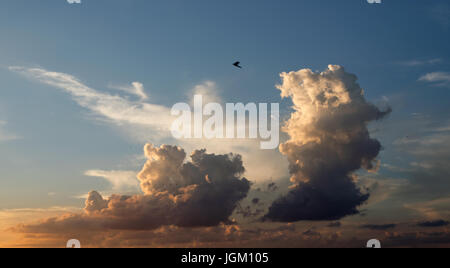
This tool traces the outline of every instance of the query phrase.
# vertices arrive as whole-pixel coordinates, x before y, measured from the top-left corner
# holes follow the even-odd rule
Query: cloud
[[[171,108],[161,105],[147,103],[148,97],[144,90],[143,84],[138,82],[134,82],[129,86],[120,86],[110,85],[109,88],[116,89],[140,98],[137,100],[131,100],[126,96],[114,95],[96,90],[86,85],[74,76],[65,73],[49,71],[42,68],[29,68],[17,66],[11,66],[8,70],[16,72],[28,78],[39,82],[62,90],[71,95],[74,101],[82,107],[91,111],[96,118],[113,124],[130,134],[134,138],[141,142],[154,141],[172,141],[171,126],[175,118],[171,114]],[[206,101],[218,101],[221,99],[216,94],[217,87],[215,83],[211,81],[207,81],[194,87],[193,93],[205,94]],[[202,139],[196,140],[182,140],[182,144],[196,146],[198,142],[202,144],[207,143],[213,145],[217,142]],[[245,145],[245,141],[240,143]]]
[[[409,67],[415,67],[427,65],[432,65],[437,64],[442,62],[443,60],[439,58],[434,58],[436,59],[420,60],[413,60],[398,62],[399,65],[401,65]]]
[[[446,86],[450,85],[450,73],[446,72],[432,72],[434,73],[429,73],[419,78],[419,81],[425,82],[436,83],[436,85],[441,86]]]
[[[244,218],[256,218],[261,216],[264,212],[264,210],[262,209],[254,209],[254,210],[249,206],[244,207],[238,206],[238,207],[235,213],[236,215],[240,215]]]
[[[268,184],[267,187],[267,192],[275,192],[279,189],[275,182],[272,182]]]
[[[363,225],[362,228],[367,229],[379,231],[384,231],[390,229],[396,228],[398,226],[395,224],[388,224],[376,225],[371,224],[367,225]]]
[[[85,211],[88,213],[94,213],[101,210],[108,208],[108,206],[109,202],[102,197],[102,195],[95,191],[91,191],[88,195],[88,196],[85,202]]]
[[[43,83],[60,89],[70,94],[79,105],[91,111],[102,119],[112,123],[118,126],[129,125],[135,126],[133,130],[135,133],[137,128],[142,129],[145,133],[146,139],[160,139],[170,135],[170,125],[173,120],[170,114],[170,109],[164,106],[146,103],[139,101],[131,101],[123,97],[100,92],[87,86],[75,77],[65,73],[53,72],[40,68],[9,67],[9,69],[25,76]],[[135,88],[139,90],[140,85],[135,83]]]
[[[338,221],[339,222],[331,222],[331,223],[327,225],[327,227],[334,228],[338,228],[342,226],[342,223]]]
[[[104,179],[111,183],[113,191],[128,191],[130,190],[135,191],[139,189],[139,182],[137,179],[137,173],[132,171],[120,171],[114,170],[110,171],[100,170],[90,170],[85,172],[86,176],[103,178]]]
[[[298,247],[313,248],[317,247],[336,248],[349,247],[356,248],[365,247],[368,237],[377,237],[382,243],[384,248],[399,247],[448,246],[450,242],[450,235],[445,226],[440,228],[433,228],[431,232],[425,232],[422,227],[414,228],[409,224],[399,224],[395,230],[373,230],[362,228],[355,229],[355,225],[349,223],[341,226],[337,229],[326,227],[315,227],[299,224],[275,224],[262,227],[254,226],[246,226],[233,224],[229,225],[221,224],[217,226],[192,228],[169,225],[150,230],[127,230],[97,229],[91,228],[93,223],[73,220],[73,226],[63,225],[51,220],[45,220],[46,225],[17,225],[13,228],[9,228],[8,232],[0,233],[6,236],[0,243],[1,247],[64,247],[67,240],[76,237],[82,242],[83,248],[96,247],[117,248],[142,247],[146,248],[153,247],[202,248],[218,248],[242,247],[246,248],[277,247]],[[20,217],[21,212],[7,212],[8,217],[14,218],[16,223],[28,220]],[[32,213],[33,218],[39,218],[42,214]],[[49,225],[54,225],[54,232],[48,230]],[[407,225],[409,229],[401,229]],[[47,213],[45,209],[40,213]],[[1,226],[5,221],[0,221]]]
[[[86,85],[72,75],[59,72],[54,72],[41,68],[9,67],[9,69],[33,80],[59,89],[71,95],[75,102],[92,113],[95,119],[105,121],[112,124],[127,134],[135,141],[145,143],[149,141],[162,143],[173,142],[190,151],[200,148],[207,148],[210,152],[221,153],[236,152],[244,157],[248,171],[248,175],[259,181],[267,180],[271,178],[277,179],[287,176],[287,164],[277,150],[260,150],[260,141],[247,139],[191,139],[173,140],[171,133],[171,124],[175,118],[171,116],[171,109],[165,106],[147,103],[140,98],[134,101],[125,96],[114,95],[96,90]],[[215,101],[223,103],[218,93],[219,89],[215,82],[207,80],[197,85],[189,93],[195,93],[204,94],[206,101]],[[135,82],[131,87],[109,86],[137,96],[141,94],[141,86]],[[263,161],[267,165],[260,165]]]
[[[147,94],[145,92],[144,86],[142,83],[138,82],[134,82],[129,86],[110,86],[110,88],[120,90],[133,95],[139,97],[141,101],[147,100],[149,98]]]
[[[382,241],[383,248],[398,247],[448,247],[450,243],[450,234],[445,228],[438,229],[428,232],[417,230],[402,231],[398,229],[394,230],[376,231],[365,229],[355,229],[351,226],[343,227],[338,230],[327,228],[323,229],[317,228],[303,228],[294,224],[286,224],[273,226],[245,228],[244,226],[222,224],[218,226],[198,228],[188,228],[173,226],[165,226],[152,230],[102,230],[78,233],[61,229],[57,232],[41,233],[11,233],[17,235],[14,241],[2,241],[4,247],[64,247],[67,240],[76,236],[82,243],[83,248],[95,247],[114,248],[128,248],[133,247],[146,248],[153,247],[157,248],[164,247],[189,248],[233,248],[237,247],[250,248],[273,248],[280,247],[311,248],[323,247],[328,248],[341,248],[345,247],[358,248],[365,247],[368,237],[376,237]],[[13,231],[27,231],[20,226],[17,226]]]
[[[403,189],[401,193],[412,198],[408,207],[434,218],[444,214],[448,214],[448,208],[450,192],[450,182],[448,179],[450,176],[450,168],[448,165],[450,158],[450,131],[446,130],[449,124],[444,124],[439,127],[433,125],[429,125],[419,130],[420,132],[416,134],[412,131],[413,138],[399,139],[394,143],[399,151],[406,154],[411,159],[408,171],[404,172],[403,176],[407,176],[410,186]]]
[[[378,166],[376,159],[381,149],[381,144],[376,140],[371,138],[367,126],[369,122],[381,119],[390,113],[390,109],[383,111],[365,100],[363,90],[357,83],[357,76],[346,72],[342,66],[329,65],[328,70],[321,73],[315,73],[308,69],[281,74],[282,82],[278,87],[281,91],[282,98],[292,98],[294,111],[283,130],[289,134],[290,140],[280,146],[280,150],[288,159],[290,166],[291,180],[294,185],[288,194],[277,199],[270,208],[268,213],[264,218],[268,220],[284,222],[291,222],[305,220],[337,220],[349,215],[358,214],[357,208],[368,200],[370,194],[362,192],[355,184],[356,176],[354,172],[362,168],[369,170],[376,170]]]
[[[22,239],[22,234],[14,232],[11,232],[10,228],[13,226],[16,227],[20,224],[34,220],[38,218],[43,218],[54,217],[62,214],[79,212],[81,210],[79,208],[71,207],[49,207],[45,208],[30,208],[8,209],[0,209],[0,248],[7,248],[12,246],[17,247],[21,247],[26,246],[20,243]],[[41,239],[39,242],[43,242]]]
[[[416,232],[406,232],[400,233],[396,232],[386,233],[385,237],[386,238],[382,239],[383,243],[383,247],[408,247],[412,248],[431,247],[435,248],[438,247],[448,248],[450,245],[450,233],[446,231],[440,232],[424,232],[418,231]]]
[[[211,81],[207,80],[202,83],[197,85],[189,92],[189,96],[192,97],[190,101],[193,106],[194,102],[193,96],[198,95],[202,95],[203,97],[203,101],[206,103],[223,103],[222,99],[219,94],[219,90],[217,84],[213,81]]]
[[[448,164],[450,160],[450,130],[448,120],[445,116],[436,118],[435,116],[424,115],[419,117],[415,116],[410,120],[392,121],[393,126],[389,127],[394,131],[393,135],[398,137],[393,143],[394,147],[390,149],[402,158],[394,158],[392,164],[395,168],[389,170],[390,173],[395,173],[395,177],[401,178],[407,183],[398,188],[395,192],[395,196],[390,197],[391,201],[388,207],[392,207],[392,202],[395,202],[404,213],[408,213],[412,217],[420,217],[427,221],[450,218],[450,213],[449,209],[450,203],[450,168]]]
[[[443,197],[445,198],[440,198],[432,200],[428,200],[423,202],[408,203],[403,205],[406,208],[418,212],[419,215],[428,219],[438,219],[441,217],[450,217],[450,212],[448,208],[450,207],[450,197]],[[438,192],[437,195],[444,195],[448,196],[448,193],[444,193]],[[428,181],[429,184],[434,184],[434,181]],[[423,187],[415,187],[417,190]]]
[[[252,204],[255,205],[261,204],[260,203],[261,200],[259,198],[255,198],[253,199],[252,200]]]
[[[443,220],[438,220],[434,221],[427,221],[416,224],[418,225],[416,226],[428,228],[441,227],[446,226],[450,224],[450,222]]]
[[[322,233],[317,230],[310,229],[307,231],[298,230],[295,225],[289,224],[267,228],[258,228],[246,229],[236,225],[223,225],[199,228],[186,228],[174,226],[164,226],[154,230],[138,230],[130,231],[120,230],[93,232],[78,234],[78,238],[81,242],[83,248],[95,247],[114,248],[128,248],[132,247],[147,248],[151,247],[204,248],[219,248],[242,247],[246,248],[277,247],[286,247],[286,245],[293,247],[338,247],[340,234],[335,232]],[[19,246],[26,247],[62,247],[71,236],[66,233],[49,233],[36,235],[28,233],[20,240]],[[356,247],[365,245],[365,241],[357,242],[352,244]],[[17,242],[12,244],[17,247]]]
[[[240,156],[231,154],[223,155],[207,154],[205,150],[197,150],[192,153],[190,161],[186,162],[186,153],[182,148],[174,146],[164,145],[159,148],[147,143],[144,150],[148,160],[138,176],[144,194],[131,196],[115,195],[105,198],[95,191],[90,192],[86,201],[85,214],[70,214],[54,218],[50,218],[36,224],[22,225],[18,227],[19,232],[41,233],[77,231],[112,230],[151,230],[164,226],[173,225],[183,227],[208,227],[231,223],[230,217],[240,201],[246,197],[250,189],[251,183],[245,178],[241,177],[245,170]]]

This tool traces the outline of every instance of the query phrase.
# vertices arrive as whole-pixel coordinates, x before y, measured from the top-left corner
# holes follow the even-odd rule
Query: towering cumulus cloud
[[[289,193],[274,202],[264,219],[285,222],[305,220],[336,220],[346,216],[358,213],[358,207],[368,200],[369,194],[361,191],[355,184],[356,176],[354,172],[362,168],[373,170],[377,168],[376,158],[381,150],[381,145],[377,140],[371,139],[366,125],[372,121],[381,119],[390,113],[390,109],[386,111],[381,111],[375,106],[367,102],[364,97],[364,92],[357,82],[357,77],[346,72],[343,67],[330,65],[327,70],[321,73],[315,73],[308,69],[281,74],[282,82],[278,87],[281,91],[282,98],[292,98],[294,111],[284,128],[285,132],[289,134],[290,140],[280,146],[280,151],[287,156],[290,166],[291,181],[294,185]]]
[[[240,156],[207,154],[205,150],[196,150],[191,156],[192,161],[185,163],[186,155],[185,151],[179,147],[164,145],[158,148],[148,143],[144,149],[148,160],[143,169],[138,175],[144,195],[128,196],[113,195],[109,200],[105,200],[95,192],[91,193],[86,204],[86,211],[93,217],[100,217],[108,220],[108,227],[115,229],[151,229],[166,225],[173,225],[185,227],[208,226],[215,226],[219,224],[228,222],[230,217],[238,202],[247,196],[251,184],[246,178],[239,178],[245,170]]]
[[[221,155],[207,154],[205,150],[196,150],[191,156],[191,162],[186,162],[186,152],[179,147],[164,145],[158,148],[148,143],[144,149],[148,160],[138,177],[144,194],[131,196],[114,195],[106,199],[94,191],[90,192],[86,201],[85,212],[81,214],[66,215],[61,217],[48,219],[41,223],[21,226],[16,230],[22,232],[55,232],[55,230],[73,230],[88,231],[113,229],[124,230],[150,230],[169,225],[184,227],[207,227],[230,223],[229,218],[239,202],[247,196],[251,183],[245,178],[240,178],[245,170],[240,156],[231,154],[227,155]]]

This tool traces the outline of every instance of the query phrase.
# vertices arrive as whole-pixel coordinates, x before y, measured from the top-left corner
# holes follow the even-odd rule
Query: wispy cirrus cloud
[[[405,208],[409,209],[413,211],[417,212],[418,215],[423,217],[429,220],[429,221],[433,221],[437,219],[446,218],[450,218],[450,213],[448,209],[450,205],[450,197],[443,197],[445,198],[440,198],[433,200],[429,200],[421,202],[410,203],[404,204]]]
[[[122,86],[110,85],[109,88],[121,91],[130,94],[139,98],[138,100],[131,100],[128,95],[120,95],[103,92],[88,86],[75,76],[66,73],[50,71],[43,68],[30,68],[18,66],[10,66],[9,70],[20,74],[30,79],[62,90],[70,94],[75,102],[82,107],[92,112],[96,119],[108,122],[120,127],[140,142],[155,141],[171,138],[171,125],[175,118],[171,114],[171,108],[166,106],[148,103],[149,98],[142,83],[138,82],[134,82],[127,86]],[[205,95],[205,101],[221,101],[216,93],[217,87],[215,83],[211,81],[205,81],[205,82],[195,86],[192,93]],[[192,144],[194,142],[185,140],[184,143]]]
[[[133,192],[139,191],[139,182],[137,178],[137,172],[131,171],[113,170],[109,171],[103,170],[89,170],[85,172],[85,176],[102,178],[108,181],[112,186],[112,190],[124,192],[129,191],[135,191]]]
[[[448,165],[450,157],[450,133],[448,123],[434,122],[422,123],[416,119],[411,126],[417,128],[417,131],[411,130],[409,136],[399,139],[393,143],[397,150],[403,154],[407,160],[403,170],[394,171],[407,179],[408,184],[397,192],[397,200],[403,200],[402,206],[408,209],[416,216],[425,218],[426,220],[447,219],[450,217],[449,211],[450,199],[450,184],[448,179],[450,175],[450,169]]]
[[[412,60],[400,61],[396,63],[399,65],[410,67],[416,67],[421,66],[432,65],[437,64],[443,62],[443,60],[439,58],[435,58],[433,59],[428,59],[423,60],[414,59]]]
[[[275,150],[260,151],[260,144],[259,140],[237,139],[217,139],[213,140],[205,139],[189,139],[175,140],[171,134],[171,125],[175,118],[171,116],[171,108],[162,105],[152,104],[143,98],[148,96],[144,90],[142,83],[135,82],[128,86],[111,87],[140,98],[132,101],[127,95],[116,95],[98,90],[88,86],[75,76],[66,73],[50,71],[43,68],[30,68],[18,66],[10,66],[9,70],[20,74],[30,79],[59,89],[71,95],[72,99],[80,106],[91,112],[94,119],[105,121],[119,128],[120,131],[124,132],[134,140],[140,143],[145,143],[149,141],[156,143],[174,142],[190,151],[200,148],[207,148],[210,152],[225,153],[232,151],[242,155],[248,166],[248,175],[262,181],[272,178],[276,179],[287,176],[286,170],[287,166],[282,156]],[[188,95],[197,94],[204,94],[204,102],[213,101],[222,102],[218,93],[218,87],[214,81],[204,81],[193,88]],[[274,164],[261,166],[262,162]]]
[[[112,85],[108,87],[112,89],[120,90],[133,95],[140,98],[141,101],[147,100],[149,98],[145,91],[144,86],[142,83],[138,82],[134,82],[129,85],[123,86]]]
[[[434,72],[426,74],[419,78],[419,81],[426,82],[435,83],[435,85],[440,86],[449,86],[450,84],[450,72]]]
[[[170,135],[170,125],[173,120],[169,108],[164,106],[143,102],[142,98],[147,96],[143,91],[143,84],[136,82],[132,83],[132,88],[122,88],[124,91],[131,92],[136,95],[140,95],[141,100],[133,101],[123,96],[110,94],[99,91],[88,86],[75,77],[71,75],[59,72],[54,72],[41,68],[31,68],[12,66],[9,70],[16,72],[36,81],[58,88],[71,95],[74,100],[82,107],[87,109],[96,115],[98,119],[104,120],[119,126],[125,126],[125,130],[130,125],[134,126],[133,132],[136,133],[138,128],[144,132],[146,137],[141,139],[159,139]]]

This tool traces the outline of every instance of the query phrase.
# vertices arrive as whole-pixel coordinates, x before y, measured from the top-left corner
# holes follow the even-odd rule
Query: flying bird
[[[237,63],[236,61],[233,65],[238,68],[241,68],[242,69],[241,65],[240,67],[240,62],[238,61]]]

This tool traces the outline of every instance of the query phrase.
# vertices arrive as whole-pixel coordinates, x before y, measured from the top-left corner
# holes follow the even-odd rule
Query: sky
[[[449,246],[450,196],[450,121],[450,4],[444,0],[384,0],[378,4],[363,0],[332,1],[286,0],[210,1],[154,0],[83,0],[79,3],[62,0],[33,1],[25,0],[3,0],[0,6],[0,104],[0,247],[62,247],[68,238],[79,237],[82,244],[92,247],[213,247],[217,246],[314,247],[361,247],[370,239],[377,237],[386,245],[396,247]],[[176,139],[170,133],[171,107],[178,102],[192,103],[193,94],[203,94],[205,99],[221,103],[280,103],[281,146],[273,150],[260,150],[258,140]],[[240,60],[242,69],[232,66]]]

